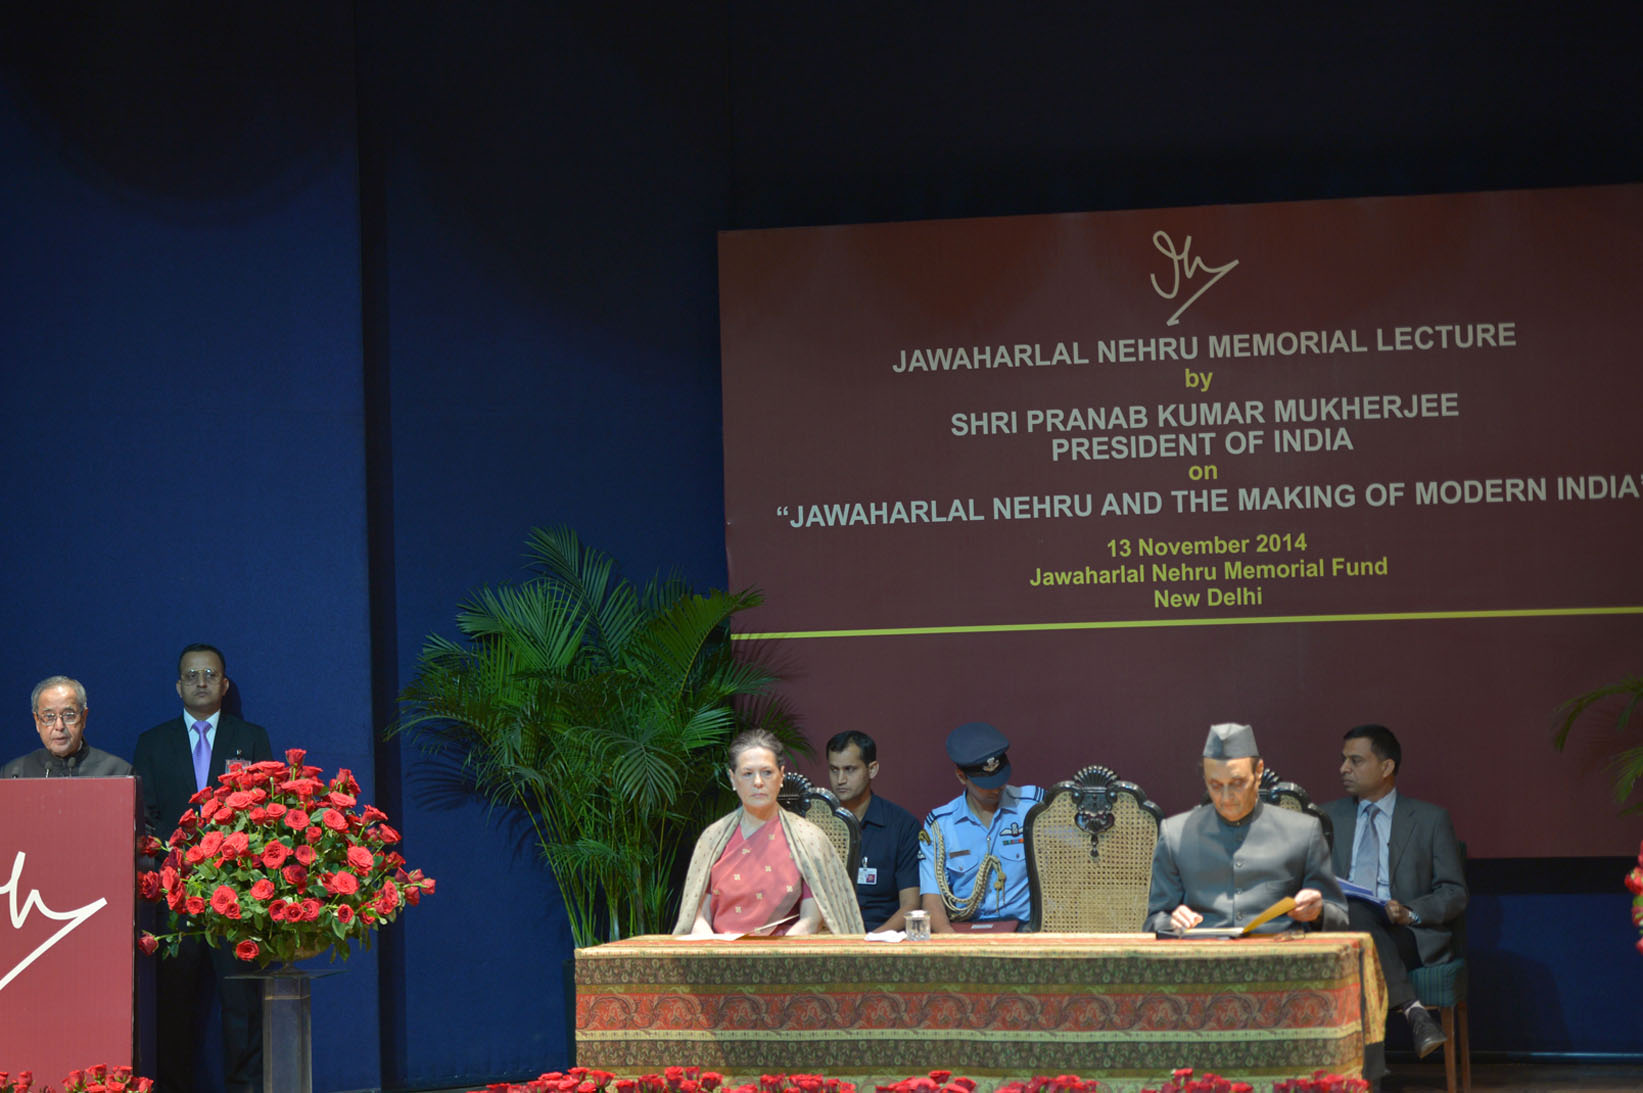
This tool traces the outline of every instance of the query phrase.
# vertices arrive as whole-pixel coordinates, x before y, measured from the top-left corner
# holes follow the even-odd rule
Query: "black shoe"
[[[1446,1043],[1446,1038],[1438,1024],[1426,1008],[1419,1005],[1412,1005],[1404,1012],[1412,1034],[1414,1048],[1418,1057],[1423,1059]]]

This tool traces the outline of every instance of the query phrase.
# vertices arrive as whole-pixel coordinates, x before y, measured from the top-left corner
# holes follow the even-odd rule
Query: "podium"
[[[0,780],[0,1070],[33,1070],[37,1086],[58,1085],[68,1072],[101,1063],[136,1065],[136,838],[141,826],[139,780],[128,777],[13,779]]]

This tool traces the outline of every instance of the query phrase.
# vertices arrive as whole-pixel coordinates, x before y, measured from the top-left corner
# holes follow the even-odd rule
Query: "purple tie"
[[[211,749],[206,735],[210,728],[209,722],[201,720],[194,723],[192,728],[198,735],[198,739],[193,749],[193,760],[197,789],[204,789],[207,784],[210,762]]]

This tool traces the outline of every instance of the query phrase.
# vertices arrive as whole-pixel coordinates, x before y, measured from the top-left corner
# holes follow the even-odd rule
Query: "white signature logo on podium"
[[[19,974],[75,929],[104,907],[107,903],[105,897],[79,908],[67,911],[54,911],[45,904],[38,889],[30,889],[26,897],[22,897],[22,875],[26,859],[25,851],[17,851],[10,877],[0,889],[0,895],[8,896],[11,928],[19,931],[27,921],[31,911],[37,911],[44,917],[65,924],[0,977],[1,991]]]

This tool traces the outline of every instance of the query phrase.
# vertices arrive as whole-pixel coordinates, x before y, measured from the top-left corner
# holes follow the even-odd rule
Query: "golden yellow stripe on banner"
[[[799,639],[1092,630],[1264,625],[1333,622],[1411,621],[1514,618],[1569,617],[1613,615],[1643,615],[1643,605],[1626,606],[1379,613],[1179,619],[1161,619],[968,625],[743,633],[732,634],[732,640],[786,640]]]

